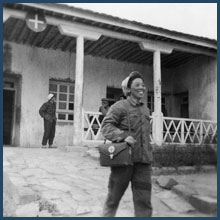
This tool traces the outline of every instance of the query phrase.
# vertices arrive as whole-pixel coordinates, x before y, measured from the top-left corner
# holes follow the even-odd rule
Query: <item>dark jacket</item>
[[[44,119],[50,121],[51,123],[54,119],[56,122],[56,103],[52,103],[49,101],[47,102],[46,102],[40,107],[39,112],[40,116],[44,118]]]
[[[151,130],[149,109],[145,103],[141,102],[138,105],[132,101],[129,96],[128,99],[119,101],[112,105],[102,123],[101,131],[104,137],[109,140],[113,142],[120,142],[124,140],[129,134],[128,117],[128,113],[129,113],[131,128],[131,134],[137,142],[134,144],[133,151],[133,162],[151,163],[153,159],[152,154],[152,147],[150,143],[150,134]]]

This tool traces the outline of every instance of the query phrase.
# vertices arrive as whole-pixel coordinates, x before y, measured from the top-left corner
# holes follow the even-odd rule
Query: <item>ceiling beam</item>
[[[150,51],[152,52],[156,51],[160,51],[162,53],[168,54],[172,53],[173,49],[169,44],[155,41],[151,40],[147,40],[147,41],[145,40],[144,42],[140,42],[139,45],[142,50]]]
[[[13,41],[15,34],[17,30],[17,27],[20,21],[21,20],[16,20],[14,25],[13,28],[13,29],[8,40],[9,41]]]
[[[58,28],[61,34],[64,35],[72,37],[76,37],[81,36],[85,39],[90,40],[98,40],[101,36],[102,35],[94,30],[89,30],[85,28],[81,28],[77,27],[74,25],[62,24],[56,23],[57,26],[58,24]]]
[[[53,26],[48,26],[46,29],[47,31],[44,36],[41,40],[41,41],[38,42],[36,46],[37,46],[37,47],[42,45],[44,47],[46,45],[45,42],[47,38],[50,34],[51,29],[52,31]]]

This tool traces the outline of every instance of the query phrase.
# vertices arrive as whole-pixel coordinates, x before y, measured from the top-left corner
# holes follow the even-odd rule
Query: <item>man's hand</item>
[[[124,141],[128,143],[130,145],[132,145],[137,142],[132,136],[129,136],[125,138]]]

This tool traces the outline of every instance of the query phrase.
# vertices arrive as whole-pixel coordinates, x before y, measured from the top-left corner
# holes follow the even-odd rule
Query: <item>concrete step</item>
[[[191,188],[189,187],[184,185],[178,184],[172,188],[172,191],[184,199],[190,204],[194,207],[199,211],[203,213],[211,214],[215,214],[217,211],[217,198],[209,197],[210,196],[199,195],[195,188]]]

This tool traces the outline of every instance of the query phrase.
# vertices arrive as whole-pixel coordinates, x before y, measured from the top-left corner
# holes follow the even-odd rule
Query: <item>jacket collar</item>
[[[145,103],[141,100],[138,102],[137,102],[129,96],[128,95],[127,99],[130,104],[134,106],[141,106]]]

